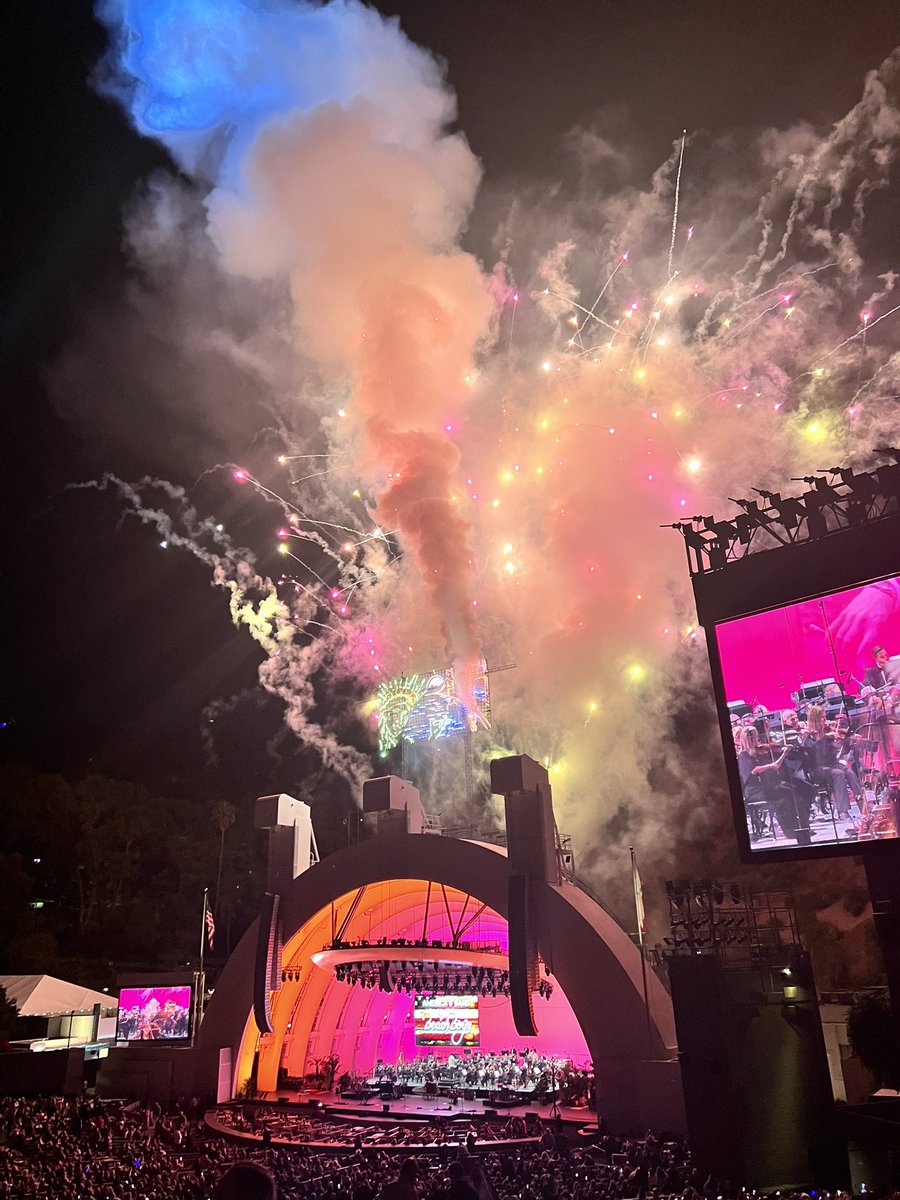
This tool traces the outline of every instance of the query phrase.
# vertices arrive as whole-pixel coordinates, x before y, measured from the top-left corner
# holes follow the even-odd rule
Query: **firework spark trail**
[[[793,277],[789,277],[783,280],[776,286],[747,297],[729,309],[726,329],[730,329],[734,324],[736,316],[751,304],[758,306],[760,302],[777,292],[796,294],[802,280],[811,277],[837,266],[837,262],[832,260]],[[704,314],[700,326],[702,332],[708,332],[709,323],[723,298],[732,293],[728,292],[715,297]],[[734,327],[733,333],[726,335],[727,338],[737,337],[746,331],[747,325]],[[762,310],[762,313],[773,311],[772,307]],[[759,320],[760,313],[753,320]]]
[[[513,296],[513,306],[510,320],[508,340],[508,344],[507,348],[509,353],[512,352],[514,332],[516,314],[519,302],[519,295],[516,291]]]
[[[288,520],[302,521],[318,527],[336,529],[356,536],[360,531],[353,527],[334,522],[324,520],[310,516],[296,503],[264,485],[261,481],[242,468],[236,467],[232,464],[227,464],[237,480],[248,483],[269,502],[276,504],[282,511]],[[303,531],[308,540],[313,541],[328,555],[339,563],[340,559],[329,541],[314,530]],[[292,481],[298,483],[302,481]]]
[[[671,280],[673,273],[673,261],[678,220],[681,179],[687,133],[685,129],[682,135],[679,154],[675,186],[671,237],[669,249],[667,267],[667,275]]]
[[[184,489],[165,480],[146,478],[133,485],[107,472],[100,479],[69,485],[70,489],[115,489],[141,521],[154,527],[162,536],[165,544],[184,549],[210,568],[213,584],[229,593],[229,609],[235,625],[245,628],[267,654],[258,671],[262,686],[285,703],[288,724],[304,743],[317,751],[324,762],[347,780],[356,792],[372,768],[368,757],[341,743],[333,734],[309,719],[308,714],[316,702],[313,686],[307,675],[313,666],[322,667],[328,649],[313,650],[312,643],[300,646],[296,640],[297,629],[287,606],[279,599],[274,582],[256,572],[253,558],[234,548],[227,534],[210,519],[199,520],[195,509],[186,502]],[[146,486],[158,489],[181,507],[178,516],[187,532],[179,532],[175,518],[163,509],[151,507],[144,503],[139,489]],[[206,535],[216,543],[218,552],[208,550],[196,539]]]
[[[247,87],[184,97],[178,63],[159,72],[165,30],[142,26],[137,2],[121,10],[153,53],[121,68],[142,81],[137,126],[165,141],[189,175],[223,123],[232,128],[218,176],[203,187],[202,237],[223,281],[273,281],[291,288],[290,339],[317,401],[292,433],[288,415],[298,382],[287,376],[275,401],[284,462],[333,456],[333,469],[298,479],[286,496],[248,476],[262,501],[279,505],[295,536],[314,541],[339,567],[333,622],[318,622],[314,642],[286,647],[252,624],[281,611],[274,583],[267,610],[246,613],[246,623],[267,653],[261,682],[284,699],[288,724],[307,740],[312,691],[336,674],[371,692],[383,675],[464,662],[477,650],[520,665],[496,685],[497,743],[551,756],[554,784],[568,828],[591,841],[602,820],[627,810],[631,843],[647,848],[702,831],[705,817],[694,802],[697,786],[719,787],[715,764],[690,762],[672,738],[673,710],[682,692],[706,687],[679,550],[656,527],[716,507],[751,483],[777,488],[792,476],[861,452],[869,432],[885,426],[897,369],[884,344],[869,336],[862,357],[841,322],[866,274],[855,249],[868,195],[855,171],[880,187],[900,139],[890,62],[869,78],[861,104],[821,140],[810,129],[767,136],[718,176],[697,145],[697,169],[681,174],[686,142],[682,135],[672,205],[672,156],[643,192],[630,187],[567,204],[543,190],[514,198],[517,287],[505,338],[483,272],[458,246],[479,173],[462,138],[444,132],[455,108],[437,67],[390,23],[352,3],[328,6],[310,17],[334,58],[338,94],[299,94],[288,48],[305,62],[305,33],[286,9],[240,7],[243,39],[259,50],[276,42],[268,91],[247,64]],[[313,622],[315,596],[303,578],[282,585],[304,597],[304,629]],[[688,258],[674,255],[682,213],[696,231]],[[282,312],[264,293],[256,317],[261,329],[278,324]],[[229,32],[213,21],[209,41],[230,62]],[[740,169],[743,196],[764,198],[738,210],[731,180]],[[848,396],[866,401],[856,425],[844,413]],[[362,777],[361,758],[348,751],[344,777]],[[890,309],[867,322],[885,339]],[[587,329],[610,334],[599,354]],[[894,284],[868,291],[878,305]],[[322,757],[342,762],[331,743]]]
[[[594,320],[602,325],[606,323],[596,316],[596,309],[605,296],[608,290],[620,269],[627,261],[627,253],[620,256],[615,266],[610,272],[600,289],[594,302],[589,309],[579,304],[572,305],[578,310],[585,314],[585,319],[575,330],[578,337],[589,321]],[[549,289],[544,289],[544,293],[549,295],[554,294]],[[606,326],[614,330],[615,326]]]
[[[205,759],[208,766],[216,767],[220,765],[214,730],[210,728],[220,718],[231,714],[246,703],[260,705],[264,702],[265,694],[258,687],[242,689],[229,697],[216,699],[205,706],[200,715],[200,735]]]
[[[759,287],[763,279],[785,259],[797,222],[811,215],[821,187],[830,192],[819,231],[821,241],[829,243],[832,253],[835,248],[828,237],[833,219],[844,198],[848,179],[864,158],[871,159],[878,168],[882,179],[897,151],[898,115],[886,84],[896,85],[896,78],[900,70],[900,48],[867,77],[862,98],[846,116],[836,123],[828,137],[818,146],[812,155],[796,188],[779,246],[773,257],[762,262],[753,286]],[[863,218],[863,203],[868,191],[857,191],[853,206],[854,216],[850,231],[851,237],[858,234]]]
[[[813,361],[817,364],[826,360],[836,354],[847,345],[860,338],[864,338],[867,332],[884,320],[896,314],[900,309],[900,304],[892,308],[875,319],[863,320],[859,328],[852,334],[848,336],[824,353],[815,356]]]

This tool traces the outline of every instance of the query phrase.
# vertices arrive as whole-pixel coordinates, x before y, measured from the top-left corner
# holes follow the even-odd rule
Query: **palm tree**
[[[219,914],[219,905],[224,849],[224,839],[226,830],[236,822],[237,810],[231,803],[225,800],[215,802],[212,812],[212,825],[220,831],[220,841],[217,876],[214,906],[214,913]]]

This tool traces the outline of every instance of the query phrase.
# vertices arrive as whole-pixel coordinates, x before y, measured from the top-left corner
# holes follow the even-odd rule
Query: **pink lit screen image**
[[[190,985],[140,988],[125,988],[120,991],[117,1027],[117,1039],[128,1041],[185,1039],[190,1036],[190,1022],[192,990]]]
[[[414,1007],[415,1045],[420,1046],[444,1047],[451,1049],[459,1047],[479,1047],[479,1028],[478,997],[474,995],[416,995]]]
[[[733,742],[725,750],[736,758],[741,787],[740,797],[751,851],[786,850],[897,837],[900,826],[900,575],[718,624],[715,631]]]

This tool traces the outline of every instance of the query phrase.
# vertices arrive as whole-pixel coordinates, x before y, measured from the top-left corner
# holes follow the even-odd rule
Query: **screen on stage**
[[[857,842],[897,838],[900,818],[900,576],[893,577],[716,624],[715,636],[731,732],[725,750],[731,760],[732,778],[740,783],[740,810],[751,852],[794,851],[799,846],[825,847]]]
[[[190,1035],[192,989],[190,985],[124,988],[120,991],[116,1039],[128,1041],[188,1039]]]
[[[478,997],[474,995],[417,995],[414,1004],[414,1029],[416,1045],[449,1048],[479,1046],[479,1028]]]

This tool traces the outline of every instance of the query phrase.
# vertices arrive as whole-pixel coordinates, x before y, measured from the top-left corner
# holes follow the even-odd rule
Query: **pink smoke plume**
[[[475,259],[456,245],[479,179],[479,167],[462,139],[431,127],[403,145],[391,140],[378,108],[360,102],[345,109],[331,103],[309,117],[296,115],[265,128],[249,154],[246,173],[249,198],[216,193],[210,202],[213,233],[229,267],[252,274],[289,270],[295,317],[304,351],[324,371],[346,372],[354,414],[363,437],[361,452],[371,469],[394,480],[377,502],[382,527],[394,527],[416,560],[445,638],[445,651],[452,662],[474,658],[478,650],[472,607],[474,588],[467,524],[457,503],[459,454],[447,430],[468,400],[464,377],[471,372],[475,348],[488,332],[492,306],[488,284]]]

